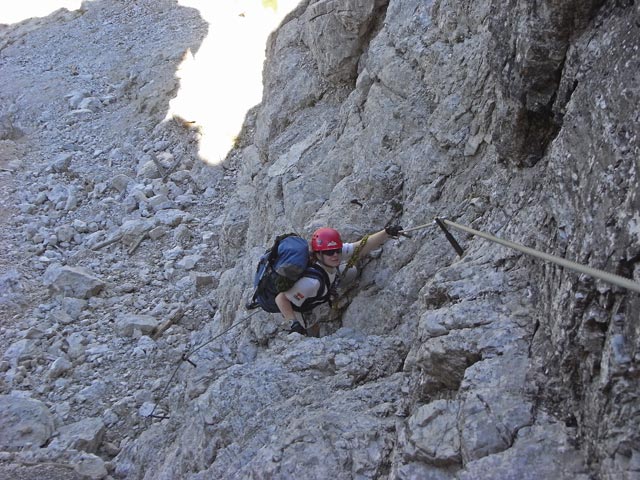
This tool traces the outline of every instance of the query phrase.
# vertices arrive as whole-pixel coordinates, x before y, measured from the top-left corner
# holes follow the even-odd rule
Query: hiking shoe
[[[259,307],[260,306],[257,302],[253,301],[250,301],[245,304],[245,309],[248,310],[252,310]]]
[[[305,336],[307,335],[307,331],[306,330],[298,321],[294,321],[292,324],[288,333],[290,334],[294,333],[298,333]]]

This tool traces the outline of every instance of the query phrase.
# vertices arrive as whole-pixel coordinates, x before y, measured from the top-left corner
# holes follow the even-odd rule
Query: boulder
[[[151,315],[122,315],[116,322],[116,329],[119,335],[124,336],[133,336],[134,332],[138,331],[144,335],[149,335],[158,327],[159,321]]]
[[[76,298],[87,299],[100,293],[104,288],[106,283],[98,278],[89,270],[82,267],[62,266],[59,264],[53,264],[47,268],[43,276],[43,282],[53,292]]]
[[[102,441],[105,431],[105,424],[101,418],[87,418],[77,422],[59,427],[57,432],[57,436],[51,443],[51,447],[56,448],[80,450],[89,453],[96,453]]]
[[[41,447],[47,443],[54,431],[54,420],[53,416],[45,404],[39,400],[13,395],[0,395],[0,449],[14,449],[34,447]]]

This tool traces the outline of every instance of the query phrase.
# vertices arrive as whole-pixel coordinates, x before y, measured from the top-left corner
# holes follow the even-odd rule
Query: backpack
[[[320,282],[321,286],[317,295],[306,299],[300,307],[292,304],[293,310],[301,312],[308,312],[322,303],[329,302],[331,294],[331,283],[328,275],[321,267],[311,264],[307,241],[296,234],[290,233],[277,237],[272,247],[266,251],[259,259],[254,278],[254,293],[250,302],[246,304],[246,309],[254,309],[259,307],[270,313],[278,313],[279,309],[276,304],[275,298],[278,294],[291,288],[297,280],[303,277],[315,278]]]

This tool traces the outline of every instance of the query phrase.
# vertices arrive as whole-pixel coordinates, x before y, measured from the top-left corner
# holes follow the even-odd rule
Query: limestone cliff
[[[638,279],[638,119],[639,7],[632,2],[546,2],[344,1],[303,2],[271,38],[264,73],[265,93],[256,118],[253,144],[244,150],[239,185],[242,191],[228,212],[227,258],[232,269],[224,275],[220,292],[227,298],[239,299],[245,286],[236,279],[249,276],[256,249],[269,242],[275,232],[293,229],[306,234],[322,224],[335,226],[351,240],[392,220],[409,227],[441,216],[602,269]],[[631,478],[638,474],[638,358],[638,295],[475,239],[458,236],[468,252],[460,261],[436,228],[386,247],[367,267],[338,324],[364,335],[398,339],[406,350],[400,367],[391,363],[383,379],[353,384],[352,389],[371,388],[401,376],[407,387],[395,392],[407,416],[397,420],[392,432],[378,433],[389,444],[387,454],[374,461],[376,475],[403,478],[510,478],[526,471],[527,478]],[[256,338],[270,344],[262,323],[278,321],[264,317],[253,322]],[[303,456],[313,456],[315,436],[312,432],[309,448],[288,446]],[[333,471],[338,477],[348,467],[358,474],[354,460]],[[253,253],[232,263],[239,246]],[[222,321],[234,319],[235,300]],[[322,368],[320,384],[330,381]]]

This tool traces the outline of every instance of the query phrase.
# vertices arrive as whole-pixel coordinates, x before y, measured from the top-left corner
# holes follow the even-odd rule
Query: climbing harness
[[[194,367],[198,366],[188,358],[198,351],[222,336],[234,328],[242,324],[248,320],[261,310],[256,310],[244,318],[233,324],[218,335],[216,335],[206,342],[193,349],[190,351],[185,351],[181,356],[180,360],[175,368],[159,398],[165,398],[166,394],[183,362],[187,362]],[[170,418],[166,415],[154,415],[158,404],[156,403],[148,417],[162,420]]]
[[[537,258],[554,263],[561,266],[602,280],[615,285],[640,293],[640,283],[634,281],[624,277],[577,263],[560,257],[549,254],[509,241],[494,236],[445,219],[436,218],[434,221],[444,232],[447,238],[460,257],[465,253],[458,243],[448,230],[446,226],[480,237]],[[426,224],[404,230],[404,232],[408,232],[424,228],[430,225]]]

